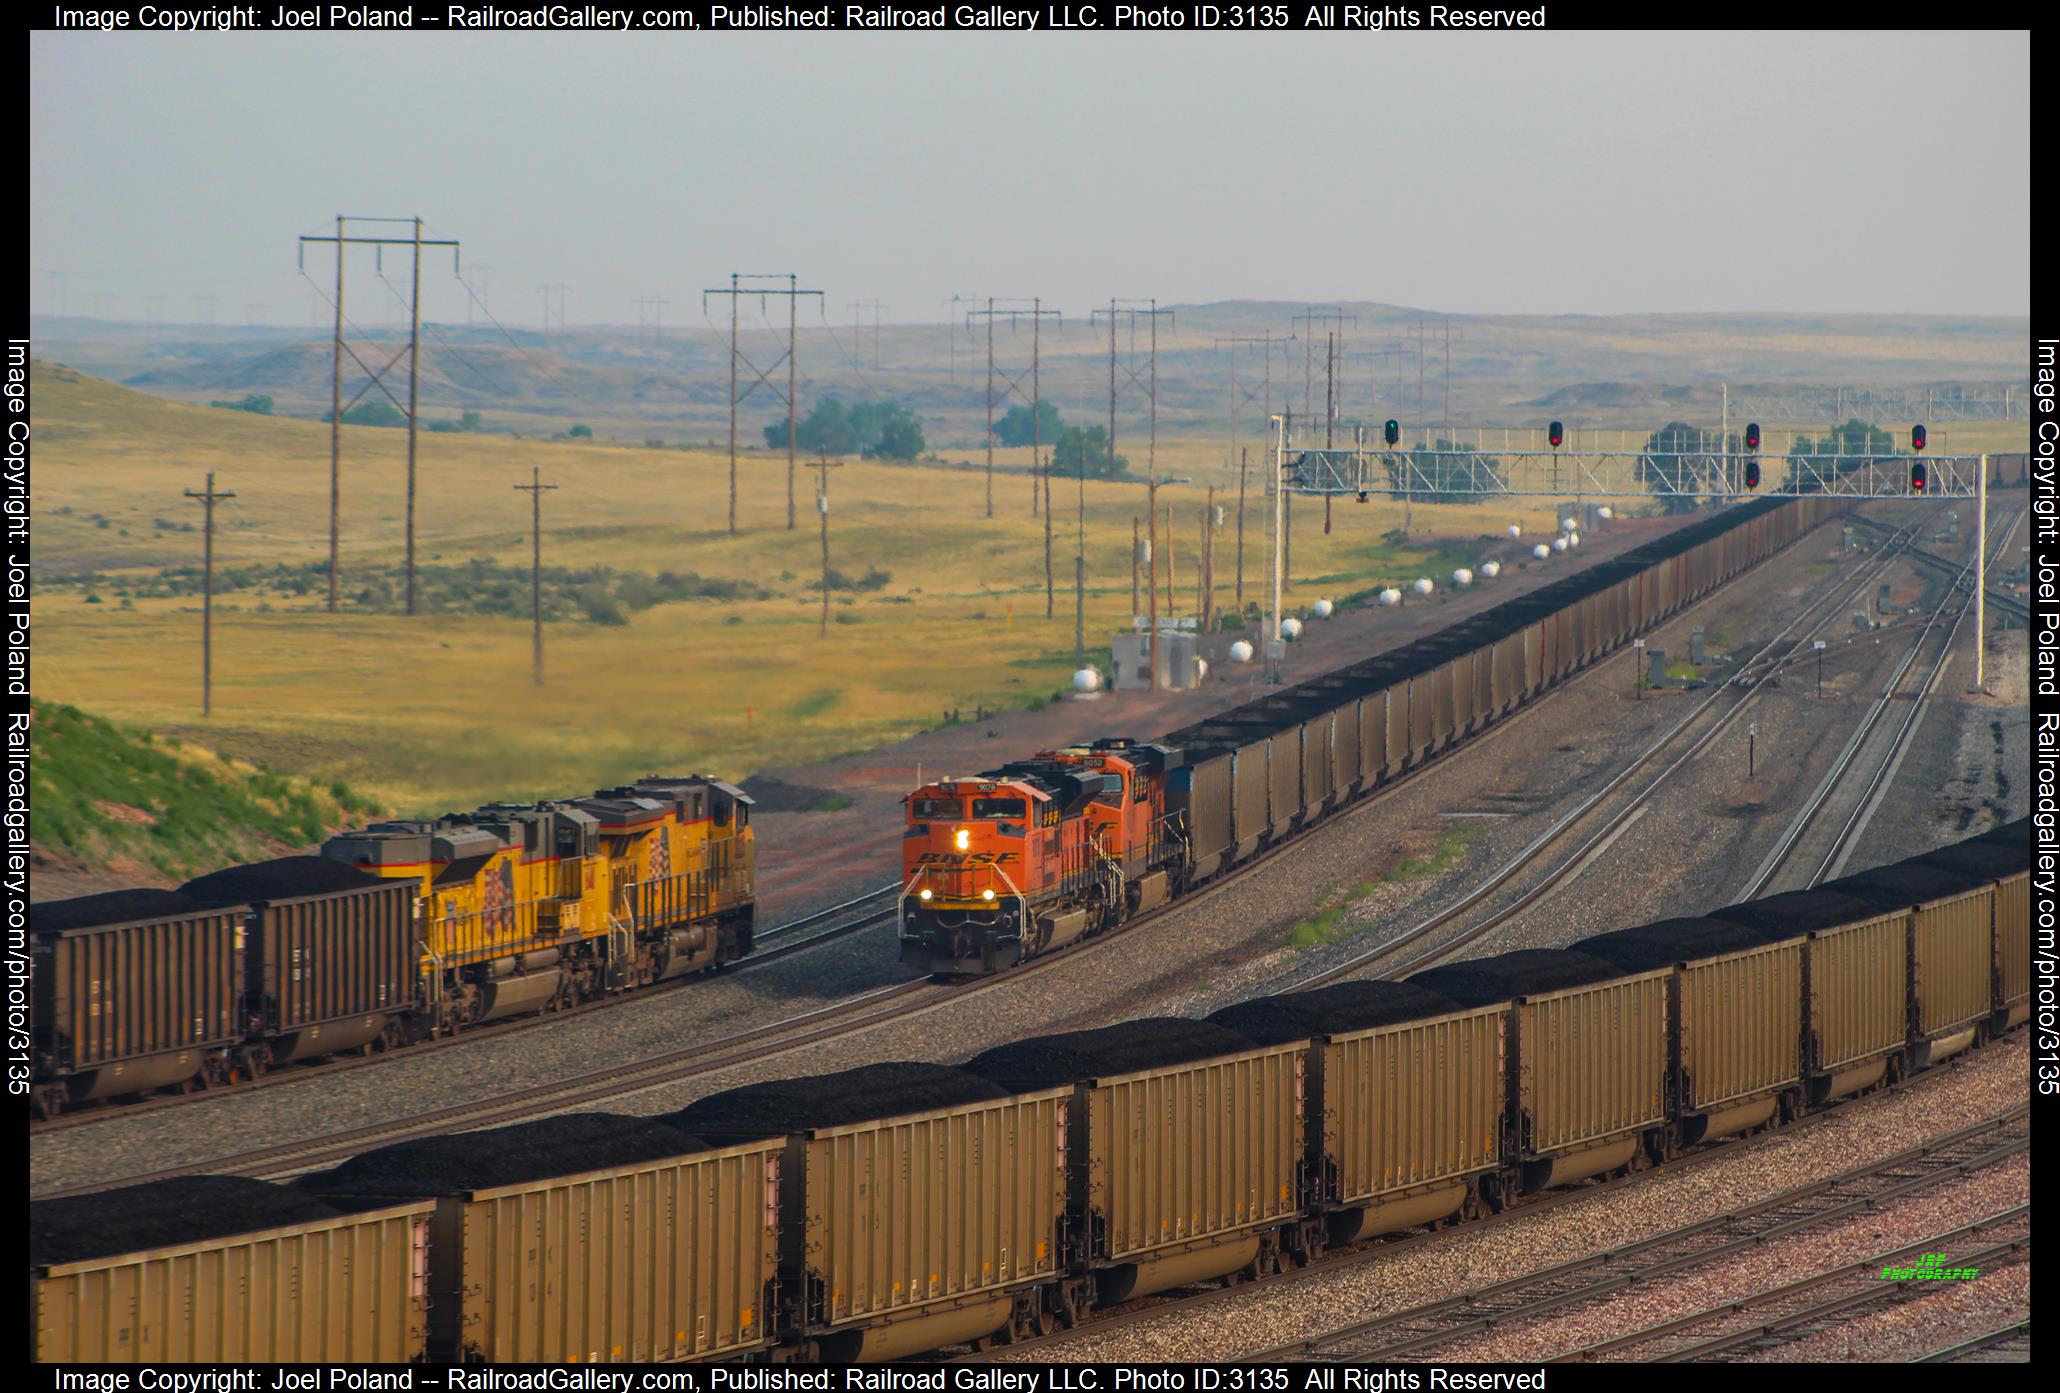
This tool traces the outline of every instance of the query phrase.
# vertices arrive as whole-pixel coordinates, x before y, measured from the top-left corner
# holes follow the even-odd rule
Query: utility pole
[[[214,485],[214,473],[207,474],[205,491],[184,490],[185,496],[200,502],[204,510],[204,593],[203,616],[203,717],[211,716],[211,627],[212,605],[212,547],[214,510],[216,503],[235,497],[234,492],[216,492]]]
[[[1214,580],[1213,576],[1214,488],[1212,484],[1207,490],[1207,499],[1202,512],[1202,543],[1200,572],[1202,588],[1198,612],[1200,631],[1206,633],[1209,629],[1213,611]]]
[[[820,519],[822,608],[819,626],[819,637],[826,636],[830,610],[830,575],[828,471],[842,465],[829,462],[826,453],[819,449],[819,457],[815,467],[819,476],[817,504]]]
[[[1248,450],[1241,447],[1239,451],[1239,483],[1237,524],[1235,600],[1239,613],[1243,614],[1243,579],[1246,487],[1248,464]]]
[[[1155,297],[1122,301],[1112,298],[1106,313],[1110,328],[1109,450],[1112,463],[1115,454],[1117,385],[1117,320],[1127,316],[1133,338],[1132,360],[1135,356],[1134,338],[1137,318],[1145,318],[1150,325],[1147,378],[1140,384],[1136,368],[1127,360],[1123,365],[1127,385],[1144,387],[1149,407],[1147,506],[1146,593],[1149,610],[1148,657],[1151,690],[1158,689],[1159,618],[1157,577],[1158,561],[1158,525],[1156,461],[1156,336],[1160,317],[1173,318],[1175,311],[1157,307]],[[1171,539],[1169,524],[1168,549],[1170,557]]]
[[[1325,447],[1327,451],[1334,446],[1334,427],[1337,414],[1335,400],[1335,376],[1337,352],[1336,333],[1329,333],[1327,337],[1326,382],[1326,416]],[[1327,537],[1332,531],[1332,493],[1326,489],[1324,496],[1325,508],[1324,533]]]
[[[978,297],[968,295],[952,294],[947,301],[940,301],[940,304],[949,303],[951,307],[950,317],[947,321],[949,330],[948,335],[949,370],[950,381],[955,385],[956,379],[956,332],[959,319],[958,305],[962,302],[974,303]]]
[[[544,685],[543,640],[543,624],[541,606],[541,493],[557,489],[558,485],[542,485],[540,478],[540,468],[533,465],[532,484],[511,486],[517,491],[529,492],[532,497],[532,598],[533,620],[533,684],[540,688]]]
[[[704,317],[708,296],[729,296],[732,309],[730,328],[729,461],[728,533],[737,533],[738,491],[737,468],[737,407],[761,385],[777,398],[783,395],[768,374],[781,364],[777,358],[768,369],[760,369],[740,348],[738,340],[738,305],[742,295],[757,295],[762,305],[768,297],[787,297],[790,310],[789,341],[783,358],[789,369],[787,387],[783,397],[787,410],[787,530],[796,528],[795,484],[797,437],[796,409],[797,369],[797,302],[803,296],[823,297],[824,291],[798,289],[798,277],[792,273],[732,273],[730,287],[704,290]],[[757,380],[739,394],[737,388],[739,363],[750,368]],[[744,280],[775,281],[784,279],[789,284],[783,289],[770,286],[743,287]]]
[[[552,295],[556,295],[558,299],[558,308],[556,319],[558,329],[562,332],[565,326],[565,295],[569,287],[561,283],[539,285],[538,290],[543,296],[544,320],[544,332],[547,338],[551,333],[553,320],[551,305]]]
[[[421,218],[338,218],[335,237],[302,236],[299,240],[303,267],[307,244],[335,244],[338,259],[335,331],[332,349],[331,533],[329,580],[329,610],[334,613],[337,605],[340,486],[340,427],[345,412],[375,386],[398,408],[405,410],[407,420],[406,549],[405,613],[415,613],[415,519],[419,378],[421,255],[423,247],[452,247],[454,275],[459,267],[457,239],[423,239]],[[412,251],[412,284],[410,302],[410,336],[405,349],[397,351],[375,371],[344,339],[343,289],[343,250],[349,245],[408,246]],[[409,224],[413,235],[401,238],[348,235],[346,221]],[[341,360],[347,354],[369,378],[347,407],[341,400]],[[409,397],[404,408],[383,378],[405,352],[409,365]]]
[[[662,310],[671,302],[663,296],[651,295],[638,298],[640,333],[648,326],[654,339],[662,337]]]
[[[876,300],[866,300],[852,303],[848,306],[853,311],[854,339],[854,348],[858,347],[861,329],[859,316],[861,311],[869,312],[872,316],[874,360],[876,370],[880,365],[879,347],[881,318],[886,307],[883,303]]]
[[[1131,550],[1131,613],[1134,620],[1139,613],[1139,569],[1141,533],[1139,519],[1133,514],[1133,544]]]
[[[1342,306],[1333,306],[1326,308],[1312,307],[1302,315],[1295,316],[1292,322],[1298,325],[1307,324],[1308,335],[1296,335],[1303,338],[1305,375],[1305,416],[1313,414],[1313,338],[1315,325],[1320,322],[1332,325],[1341,336],[1346,325],[1356,327],[1357,317],[1343,313]]]
[[[1044,317],[1061,318],[1060,310],[1042,310],[1040,298],[1030,298],[1031,308],[996,308],[996,298],[988,297],[986,308],[969,311],[969,317],[984,317],[987,322],[988,363],[987,368],[987,513],[993,515],[993,481],[994,414],[996,370],[993,351],[993,329],[996,318],[1010,320],[1013,329],[1016,321],[1027,317],[1033,322],[1033,357],[1028,368],[1013,374],[1002,374],[1003,400],[1013,395],[1030,406],[1033,426],[1033,453],[1031,475],[1031,499],[1034,517],[1039,508],[1041,436],[1041,322]],[[1048,618],[1050,609],[1051,581],[1047,537],[1047,568]],[[1024,397],[1021,387],[1026,376],[1030,379],[1030,396]]]

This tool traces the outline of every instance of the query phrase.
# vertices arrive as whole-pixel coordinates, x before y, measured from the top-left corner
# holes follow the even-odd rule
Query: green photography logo
[[[1881,1271],[1881,1279],[1891,1281],[1961,1281],[1972,1280],[1978,1277],[1980,1269],[1969,1267],[1946,1267],[1944,1254],[1924,1254],[1910,1267],[1884,1267]]]

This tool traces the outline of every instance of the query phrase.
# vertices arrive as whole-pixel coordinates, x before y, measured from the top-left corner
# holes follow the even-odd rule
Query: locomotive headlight
[[[995,892],[990,888],[982,891],[982,896],[983,900],[991,902],[995,899]]]
[[[918,899],[922,901],[926,902],[932,899],[932,890],[928,888],[924,888],[919,891]]]
[[[961,828],[955,832],[955,843],[958,850],[965,851],[969,849],[970,841],[970,829]]]

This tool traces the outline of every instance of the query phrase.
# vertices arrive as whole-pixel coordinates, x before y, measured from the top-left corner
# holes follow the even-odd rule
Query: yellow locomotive
[[[755,852],[748,794],[704,776],[653,776],[585,798],[529,804],[494,804],[433,819],[383,822],[329,839],[321,855],[377,876],[418,881],[417,919],[421,977],[416,1023],[418,1035],[545,1009],[717,966],[750,952],[755,922]]]

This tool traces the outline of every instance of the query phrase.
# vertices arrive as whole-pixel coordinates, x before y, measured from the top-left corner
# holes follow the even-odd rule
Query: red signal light
[[[1745,466],[1744,477],[1747,490],[1756,490],[1761,484],[1761,474],[1760,465],[1757,459],[1747,459]]]
[[[1927,485],[1927,470],[1925,465],[1921,462],[1912,463],[1910,480],[1912,492],[1923,493]]]
[[[1926,428],[1920,424],[1913,426],[1911,436],[1913,450],[1921,452],[1926,448],[1927,440]]]
[[[1745,438],[1746,447],[1751,450],[1758,450],[1761,446],[1761,435],[1760,426],[1756,423],[1751,423],[1747,426]]]
[[[1564,443],[1564,428],[1560,421],[1555,420],[1550,422],[1548,434],[1549,442],[1552,448],[1557,449]]]

